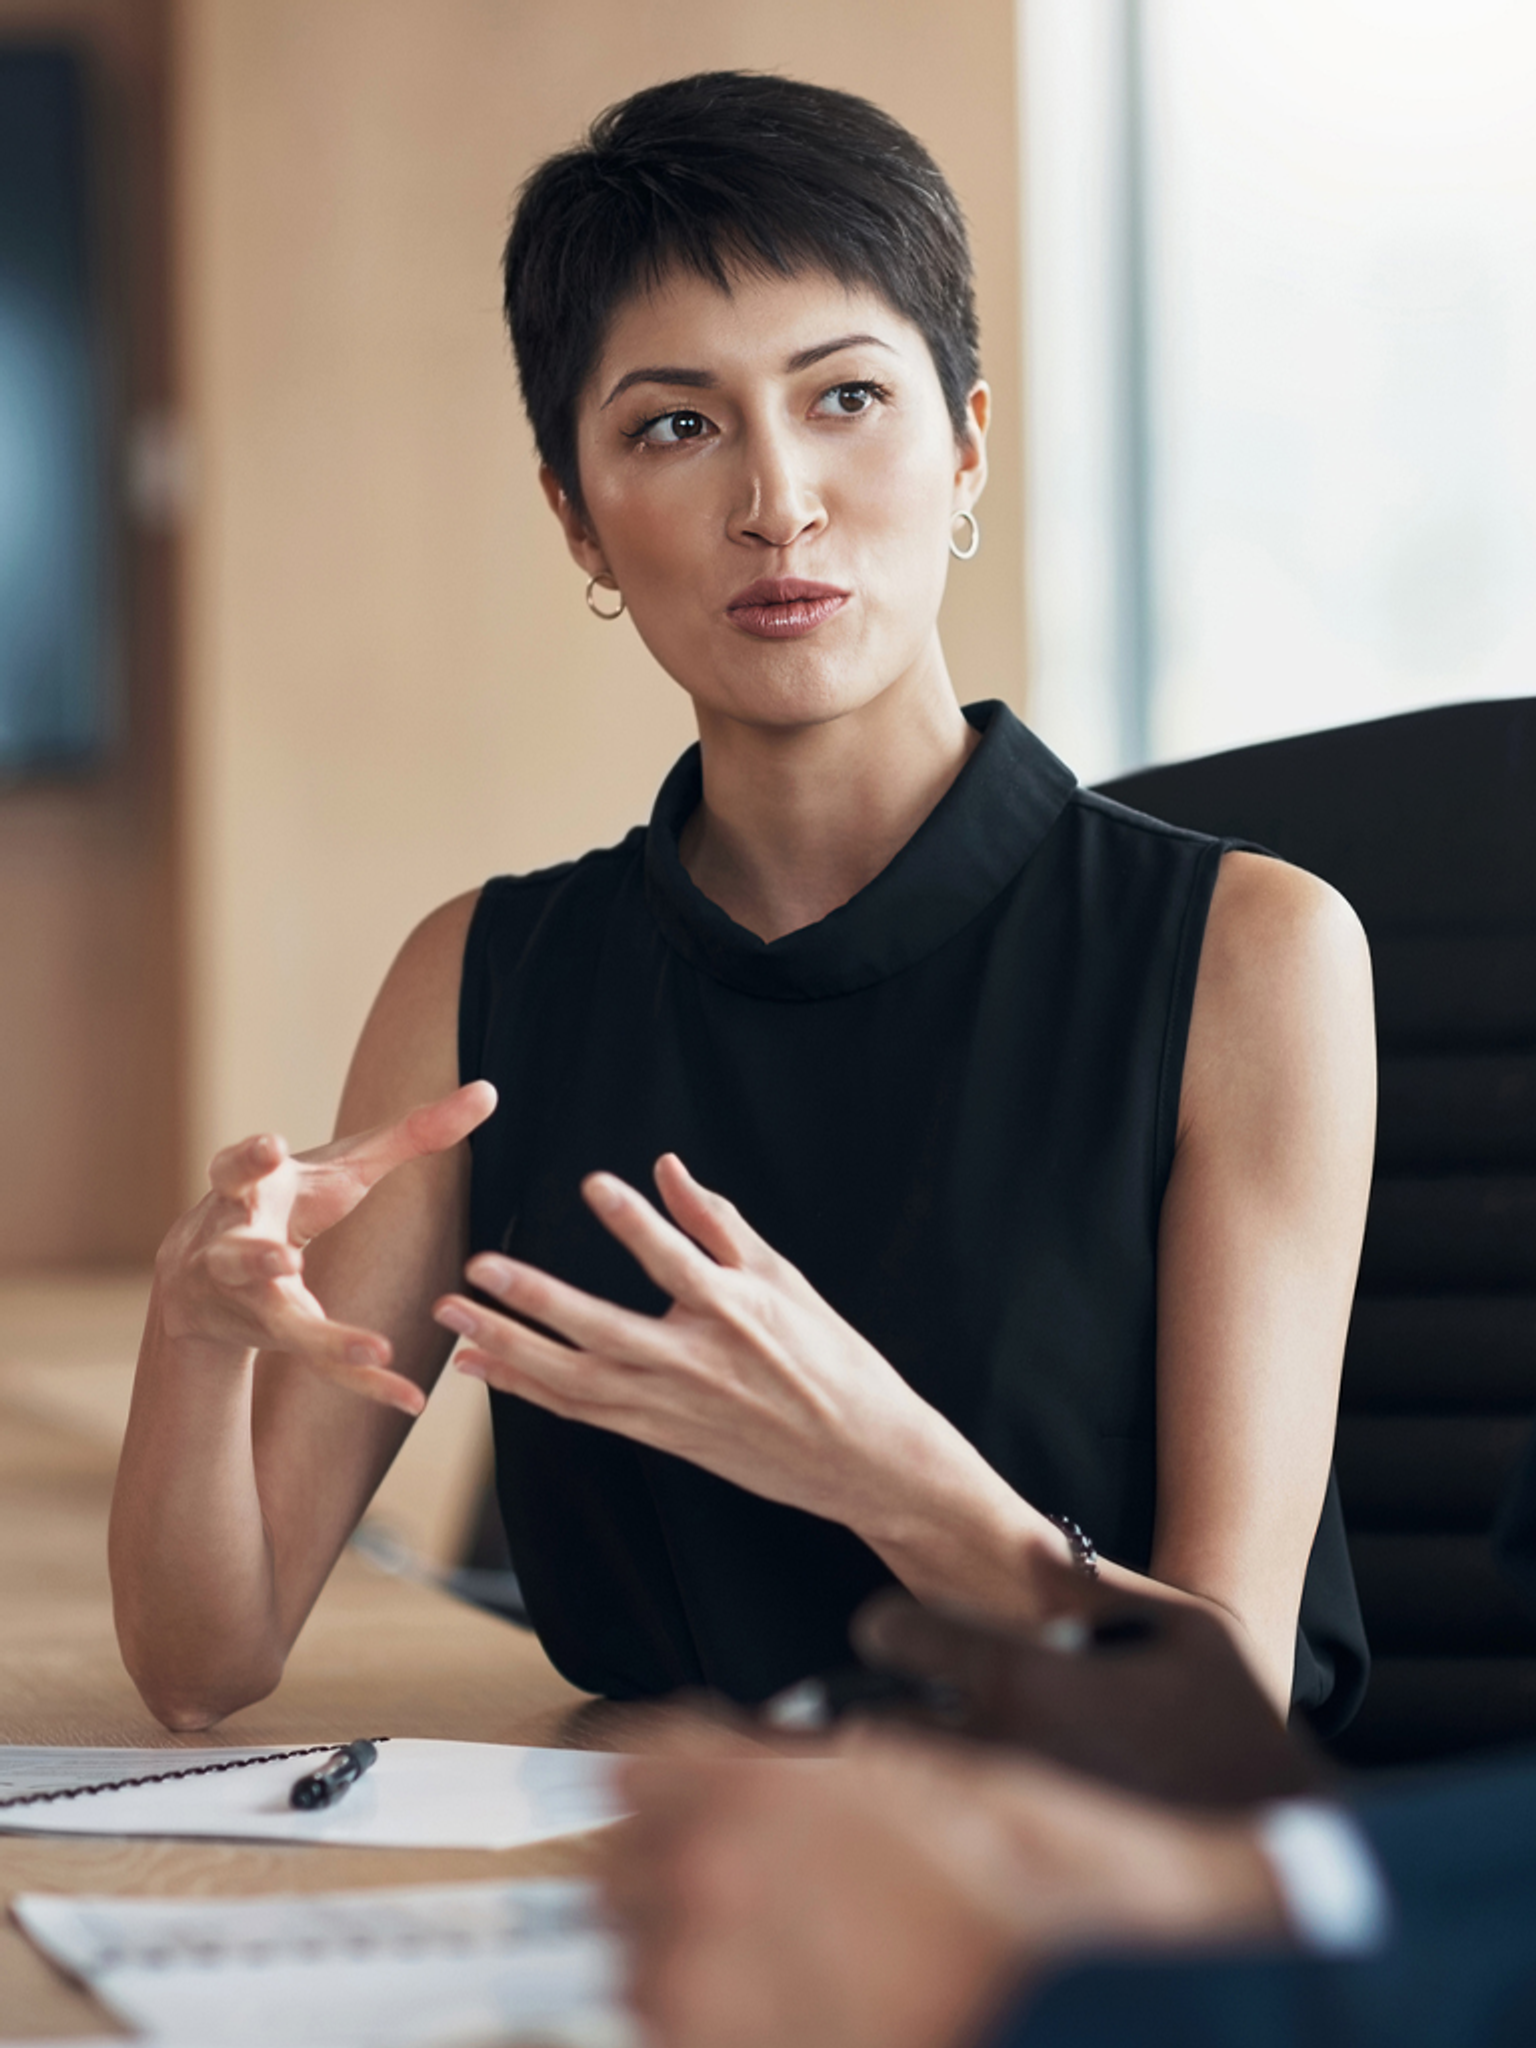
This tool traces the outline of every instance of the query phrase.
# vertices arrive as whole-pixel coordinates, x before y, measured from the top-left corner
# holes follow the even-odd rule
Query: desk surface
[[[531,1636],[433,1590],[388,1576],[353,1553],[346,1554],[316,1608],[276,1694],[205,1735],[172,1738],[149,1717],[120,1665],[111,1622],[104,1549],[113,1460],[110,1447],[8,1405],[0,1397],[0,1741],[31,1744],[196,1746],[326,1741],[365,1732],[538,1743],[558,1743],[583,1698],[556,1675]],[[6,1900],[25,1890],[151,1894],[248,1893],[578,1873],[591,1855],[589,1842],[560,1842],[512,1852],[417,1851],[0,1836],[0,1890]],[[119,2032],[90,1997],[51,1970],[9,1923],[0,1928],[0,2039]]]

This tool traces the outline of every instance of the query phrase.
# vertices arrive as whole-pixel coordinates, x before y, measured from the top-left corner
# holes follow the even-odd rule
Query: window
[[[1461,698],[1536,693],[1536,31],[1536,9],[1512,0],[1023,0],[1029,159],[1032,594],[1036,723],[1085,776]]]

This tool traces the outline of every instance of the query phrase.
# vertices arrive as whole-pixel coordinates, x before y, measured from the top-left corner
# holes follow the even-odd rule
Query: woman
[[[958,706],[935,623],[950,559],[975,552],[988,420],[963,223],[945,182],[913,137],[862,100],[778,79],[714,73],[636,95],[525,187],[506,255],[507,309],[546,493],[600,617],[625,613],[695,706],[701,740],[665,782],[651,823],[613,849],[449,903],[407,940],[364,1029],[339,1112],[338,1141],[298,1160],[267,1135],[218,1156],[209,1193],[163,1247],[114,1511],[112,1559],[123,1654],[148,1703],[172,1727],[197,1727],[268,1691],[327,1574],[457,1337],[461,1367],[492,1386],[503,1509],[531,1615],[557,1665],[585,1688],[633,1697],[700,1681],[750,1700],[844,1657],[853,1606],[894,1575],[922,1598],[1021,1621],[1039,1613],[1038,1560],[1071,1555],[1131,1584],[1144,1571],[1225,1615],[1277,1706],[1349,1694],[1360,1656],[1337,1526],[1300,1639],[1296,1615],[1327,1478],[1337,1378],[1368,1189],[1374,1092],[1368,964],[1356,920],[1324,885],[1275,861],[1155,824],[1093,797],[999,704]]]

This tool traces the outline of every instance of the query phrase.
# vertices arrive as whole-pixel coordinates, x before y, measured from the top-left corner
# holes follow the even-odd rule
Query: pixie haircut
[[[844,285],[873,289],[924,334],[958,438],[967,430],[967,397],[978,376],[978,328],[966,226],[956,198],[932,157],[905,128],[870,102],[846,93],[770,75],[712,71],[643,90],[597,117],[583,144],[544,161],[523,186],[504,254],[505,309],[525,404],[540,455],[575,506],[582,507],[576,452],[576,403],[599,359],[610,320],[621,302],[681,266],[729,292],[732,273],[789,276],[820,269]]]

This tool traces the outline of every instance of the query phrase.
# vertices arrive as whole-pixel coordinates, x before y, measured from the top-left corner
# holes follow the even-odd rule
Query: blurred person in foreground
[[[1076,1625],[1010,1636],[887,1597],[856,1625],[865,1657],[937,1690],[949,1739],[866,1723],[841,1739],[833,1764],[742,1759],[739,1737],[702,1724],[672,1735],[673,1757],[630,1766],[638,1816],[608,1847],[608,1899],[632,1943],[632,1999],[656,2048],[1260,2048],[1515,2048],[1536,2039],[1536,1756],[1425,1770],[1389,1782],[1345,1784],[1306,1743],[1285,1732],[1220,1626],[1198,1611],[1124,1602],[1084,1586],[1062,1590]],[[1536,1592],[1536,1445],[1504,1523],[1505,1564]]]

